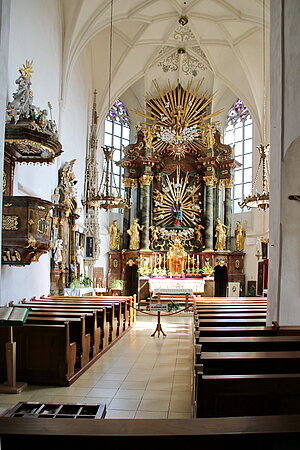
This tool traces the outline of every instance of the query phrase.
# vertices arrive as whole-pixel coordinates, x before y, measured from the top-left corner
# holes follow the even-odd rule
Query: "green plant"
[[[111,280],[109,286],[111,287],[109,288],[115,289],[122,290],[123,286],[123,280],[117,279],[113,279],[115,280]]]
[[[179,309],[179,305],[173,301],[171,302],[169,302],[168,305],[168,310],[169,312],[173,311],[177,311]]]
[[[92,279],[87,276],[81,275],[80,276],[80,282],[83,286],[88,287],[90,287],[92,284]]]
[[[140,266],[138,269],[138,273],[143,276],[148,276],[152,273],[152,269],[148,266]]]
[[[213,276],[214,272],[214,268],[213,267],[209,265],[206,265],[200,269],[201,274],[204,276],[209,276],[207,277]]]
[[[71,289],[76,289],[81,287],[81,283],[79,279],[77,278],[74,279],[70,282],[69,287]]]

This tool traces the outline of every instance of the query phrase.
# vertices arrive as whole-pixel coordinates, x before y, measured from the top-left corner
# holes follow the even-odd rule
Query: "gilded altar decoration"
[[[8,230],[13,231],[13,230],[17,231],[19,228],[19,222],[20,218],[18,216],[14,215],[3,215],[2,218],[2,229],[4,230]]]
[[[140,247],[140,231],[142,231],[144,227],[139,225],[139,220],[138,218],[134,218],[133,222],[129,230],[127,230],[127,232],[130,236],[130,240],[129,249],[132,250],[138,250]]]
[[[226,245],[227,233],[228,226],[224,225],[218,217],[217,222],[217,224],[215,230],[215,235],[216,239],[215,248],[217,250],[224,250],[226,249]]]
[[[237,221],[236,225],[235,234],[236,243],[235,244],[236,251],[243,251],[244,249],[244,245],[246,237],[246,232],[245,228],[241,225],[240,221]]]
[[[17,90],[13,95],[13,100],[8,102],[6,112],[5,152],[14,158],[15,161],[29,163],[52,163],[56,157],[62,153],[62,147],[58,139],[58,131],[55,121],[52,116],[52,105],[48,101],[48,109],[42,109],[33,104],[33,92],[31,86],[31,77],[33,72],[32,65],[32,61],[27,61],[19,71],[20,75],[16,80]]]
[[[111,224],[109,228],[110,238],[110,250],[119,250],[120,248],[120,231],[117,224],[117,220],[114,220],[112,224]]]
[[[186,258],[187,258],[187,254],[179,240],[175,240],[174,244],[172,245],[167,253],[168,266],[170,274],[170,276],[181,276],[184,274]]]
[[[180,167],[177,166],[175,176],[171,179],[168,174],[162,174],[161,179],[161,190],[156,189],[154,192],[154,213],[153,218],[157,226],[163,225],[166,227],[189,227],[193,224],[200,223],[201,217],[200,184],[195,183],[195,177],[192,176],[187,172],[185,176],[181,175]]]
[[[203,154],[206,146],[207,135],[206,131],[212,117],[217,116],[221,111],[210,114],[208,114],[207,109],[213,99],[213,96],[206,98],[206,94],[198,96],[203,79],[194,89],[191,82],[188,85],[186,90],[180,84],[173,90],[169,85],[169,90],[164,94],[156,81],[153,82],[159,97],[145,99],[149,113],[144,113],[137,111],[134,112],[152,122],[151,131],[156,133],[151,143],[155,156],[168,154],[177,159],[183,158],[188,154],[192,154],[199,155]],[[212,128],[209,133],[212,134]],[[212,140],[210,137],[210,144]]]

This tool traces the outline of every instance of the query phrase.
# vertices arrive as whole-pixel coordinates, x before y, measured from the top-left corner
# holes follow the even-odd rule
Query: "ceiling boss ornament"
[[[193,89],[189,81],[186,91],[180,84],[174,89],[169,86],[168,90],[164,95],[157,82],[153,81],[155,87],[159,95],[158,97],[146,99],[146,114],[135,110],[135,113],[147,119],[147,123],[152,123],[151,127],[154,131],[154,137],[152,143],[153,152],[155,156],[167,154],[171,155],[175,159],[179,159],[183,158],[188,154],[193,154],[199,156],[204,155],[207,147],[207,129],[213,125],[210,121],[212,117],[217,115],[222,111],[219,111],[208,115],[207,109],[213,100],[213,96],[206,97],[205,95],[198,96],[199,91],[203,80]]]

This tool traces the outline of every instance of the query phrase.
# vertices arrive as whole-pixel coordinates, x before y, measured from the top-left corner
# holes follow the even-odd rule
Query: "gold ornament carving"
[[[3,215],[2,220],[2,229],[8,231],[17,231],[19,228],[19,217],[15,215]]]

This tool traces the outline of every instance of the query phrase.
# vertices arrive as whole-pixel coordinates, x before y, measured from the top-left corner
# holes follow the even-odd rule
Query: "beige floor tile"
[[[141,399],[143,396],[145,391],[142,389],[119,389],[114,397],[115,398],[130,398]]]
[[[135,410],[128,411],[124,410],[125,411],[119,410],[107,410],[105,419],[134,419],[135,417]]]
[[[144,411],[138,410],[136,413],[134,418],[137,419],[166,419],[168,418],[168,414],[167,411]]]
[[[117,391],[117,389],[113,388],[98,388],[94,387],[88,392],[87,396],[90,397],[94,397],[92,396],[99,397],[103,397],[103,398],[107,397],[109,398],[114,397]]]
[[[113,409],[120,410],[131,410],[135,411],[138,407],[140,402],[140,399],[130,398],[131,399],[125,398],[113,398],[109,406],[109,410]]]
[[[168,411],[169,407],[170,399],[149,399],[143,398],[140,403],[138,409],[140,411]]]

